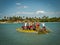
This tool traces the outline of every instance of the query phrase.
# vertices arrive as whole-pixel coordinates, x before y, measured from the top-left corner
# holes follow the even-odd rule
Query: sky
[[[60,0],[0,0],[0,18],[6,16],[21,16],[34,17],[36,16],[37,17],[49,16],[50,17],[60,17]]]

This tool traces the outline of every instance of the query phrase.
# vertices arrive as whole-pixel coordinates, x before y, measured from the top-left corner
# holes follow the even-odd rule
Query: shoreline
[[[0,24],[15,24],[22,23],[24,22],[0,22]],[[60,23],[60,22],[44,22],[45,23]],[[43,22],[39,22],[42,23],[43,23]]]

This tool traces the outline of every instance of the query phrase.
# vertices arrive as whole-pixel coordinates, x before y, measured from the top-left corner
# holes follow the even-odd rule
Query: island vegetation
[[[22,16],[24,17],[20,16],[14,16],[10,17],[4,16],[1,20],[0,18],[0,23],[4,22],[2,23],[6,22],[4,23],[9,23],[18,22],[16,23],[22,22],[26,20],[34,21],[45,22],[60,22],[60,17],[53,17],[49,18],[48,16],[43,16],[42,18],[40,17],[35,17],[37,16],[33,17],[28,17]]]

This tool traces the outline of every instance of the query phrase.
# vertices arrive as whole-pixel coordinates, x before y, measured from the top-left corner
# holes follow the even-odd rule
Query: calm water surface
[[[49,22],[50,23],[46,23],[46,27],[47,26],[50,31],[51,29],[51,33],[45,34],[39,34],[41,35],[30,33],[21,33],[16,31],[16,27],[17,28],[22,26],[22,24],[0,24],[0,45],[60,45],[60,23],[56,22],[57,23],[53,23]]]

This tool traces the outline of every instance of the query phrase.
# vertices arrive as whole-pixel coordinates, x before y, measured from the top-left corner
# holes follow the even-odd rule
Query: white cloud
[[[16,14],[20,14],[20,12],[16,12]]]
[[[42,11],[36,11],[36,14],[44,14],[46,12]]]
[[[24,8],[28,8],[28,6],[24,5],[23,5],[20,3],[16,3],[17,7],[17,9]]]
[[[21,5],[21,3],[16,3],[16,5]]]
[[[16,14],[34,14],[34,12],[16,12]]]
[[[24,8],[28,8],[28,6],[17,6],[17,9]]]
[[[41,11],[29,12],[22,12],[18,11],[17,13],[16,11],[15,15],[22,15],[20,14],[25,15],[23,14],[28,15],[36,15],[34,16],[38,15],[42,15],[40,16],[46,15],[47,16],[52,15],[56,15],[60,14],[60,12],[51,12]],[[14,15],[14,14],[13,14],[13,15]]]
[[[28,8],[28,6],[23,6],[23,8]]]

